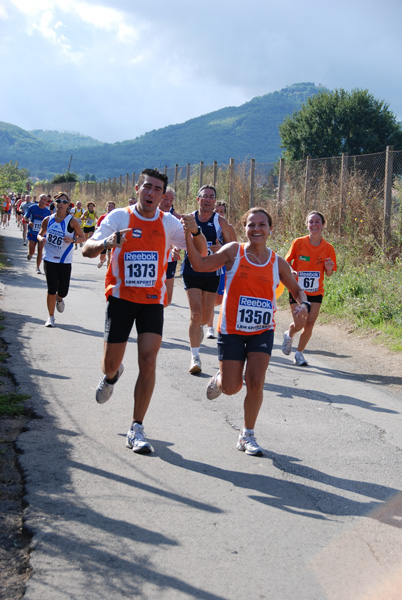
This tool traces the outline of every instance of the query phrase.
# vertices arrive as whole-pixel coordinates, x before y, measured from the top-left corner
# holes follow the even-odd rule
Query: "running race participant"
[[[247,243],[232,242],[222,247],[217,253],[202,258],[197,252],[186,229],[187,252],[194,269],[201,271],[213,271],[226,265],[226,284],[218,322],[218,341],[219,371],[210,381],[207,388],[207,397],[211,400],[217,398],[222,392],[228,395],[237,394],[243,388],[243,376],[246,384],[246,394],[244,402],[244,425],[238,437],[237,448],[249,455],[261,456],[263,453],[255,438],[254,429],[263,399],[263,388],[273,346],[275,324],[274,315],[276,309],[275,292],[281,280],[291,290],[298,303],[294,318],[303,322],[308,315],[308,305],[305,294],[297,284],[286,261],[271,250],[266,245],[272,229],[272,219],[265,209],[256,207],[250,210],[242,217]]]
[[[299,286],[304,290],[311,305],[308,317],[305,323],[296,323],[294,319],[289,326],[289,330],[285,332],[281,350],[286,355],[290,355],[292,347],[293,338],[296,333],[303,330],[295,353],[294,363],[299,366],[307,366],[308,362],[303,355],[312,334],[313,328],[318,316],[324,294],[324,274],[329,277],[336,271],[336,257],[334,247],[323,239],[322,234],[325,224],[325,217],[319,211],[312,211],[307,215],[306,224],[310,235],[293,240],[291,247],[285,258],[292,268],[293,273],[298,280]],[[289,297],[290,305],[293,315],[297,307],[291,291]]]
[[[28,240],[28,249],[27,260],[31,260],[35,252],[36,247],[37,245],[37,255],[36,262],[37,266],[36,270],[37,274],[41,274],[40,266],[41,264],[44,241],[38,242],[37,236],[41,228],[42,222],[45,217],[50,216],[51,212],[46,206],[47,202],[47,195],[42,193],[39,197],[39,203],[31,206],[25,214],[25,218],[28,222],[28,232],[27,236]]]
[[[172,300],[174,285],[174,280],[178,261],[180,258],[180,252],[176,247],[171,247],[169,254],[166,275],[167,298],[165,306],[166,307],[170,305]],[[176,218],[180,219],[181,217],[173,208],[173,204],[176,198],[176,194],[174,189],[170,187],[167,187],[166,191],[159,205],[159,209],[174,215]]]
[[[216,294],[215,303],[215,307],[221,305],[224,291],[225,283],[225,277],[226,269],[224,266],[221,271],[219,286]],[[210,319],[207,324],[207,330],[206,339],[216,339],[215,331],[213,326],[214,316],[214,310],[211,315]],[[222,201],[217,201],[214,208],[214,212],[215,212],[225,218],[226,218],[226,203]],[[234,227],[229,223],[230,235],[230,241],[237,241],[236,233]],[[220,239],[221,244],[225,244],[224,243],[223,239]]]
[[[84,213],[82,217],[82,224],[83,222],[82,229],[85,236],[85,240],[89,239],[95,231],[95,225],[98,218],[95,212],[95,203],[89,201],[86,205],[87,209]]]
[[[80,226],[81,228],[82,226],[82,219],[84,212],[84,210],[82,206],[82,201],[78,200],[75,207],[70,210],[70,214],[74,216],[77,220]],[[78,246],[77,242],[75,245],[75,250],[77,250]],[[82,246],[82,243],[79,245]]]
[[[131,330],[135,321],[137,332],[138,359],[139,371],[134,390],[134,404],[133,421],[126,438],[126,446],[138,454],[149,454],[152,450],[151,444],[146,440],[143,423],[153,393],[155,382],[156,361],[162,339],[164,305],[166,301],[166,269],[170,245],[185,249],[185,238],[182,224],[170,214],[160,211],[158,207],[167,186],[168,176],[154,169],[143,169],[136,186],[137,204],[114,210],[103,220],[100,227],[85,244],[82,252],[85,257],[95,258],[105,249],[113,249],[111,263],[107,271],[105,281],[105,294],[107,299],[102,369],[104,374],[96,389],[96,400],[100,405],[110,399],[115,385],[124,370],[122,362]],[[205,255],[207,250],[205,237],[199,235],[193,214],[181,217],[195,235],[195,246]]]
[[[96,227],[98,228],[102,222],[105,217],[113,210],[117,207],[114,201],[108,201],[106,205],[106,213],[100,216],[97,222]],[[107,268],[110,264],[111,250],[106,250],[106,249],[101,252],[100,256],[100,260],[98,264],[98,268],[101,268],[106,261],[106,257],[107,259],[107,266],[106,264]]]
[[[214,309],[216,294],[219,284],[221,272],[219,268],[214,272],[196,272],[192,266],[187,254],[182,264],[182,271],[184,286],[186,291],[190,309],[190,317],[189,332],[191,359],[189,371],[192,374],[199,374],[202,370],[201,360],[199,354],[199,348],[204,336],[204,326],[210,319]],[[214,212],[214,208],[216,197],[216,188],[211,185],[204,185],[198,190],[197,199],[199,208],[194,213],[199,232],[204,234],[207,241],[209,253],[214,253],[221,247],[222,243],[227,243],[231,241],[229,224],[226,219]]]
[[[70,201],[66,193],[61,192],[55,195],[56,213],[47,217],[43,221],[37,237],[39,242],[45,242],[44,249],[44,267],[47,283],[47,305],[49,316],[45,324],[46,327],[55,327],[55,320],[54,313],[56,308],[59,313],[64,312],[65,306],[64,298],[68,295],[71,274],[73,253],[73,245],[75,241],[84,241],[85,237],[76,219],[69,214]]]
[[[30,196],[26,194],[25,199],[25,201],[21,203],[20,208],[22,212],[22,216],[21,221],[22,225],[22,229],[23,245],[27,246],[27,242],[28,222],[25,217],[25,215],[29,208],[34,205]]]

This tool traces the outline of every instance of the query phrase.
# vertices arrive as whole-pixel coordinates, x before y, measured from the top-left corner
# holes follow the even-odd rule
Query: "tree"
[[[78,176],[74,173],[68,172],[64,174],[55,175],[52,179],[51,182],[52,184],[56,184],[68,182],[78,182],[79,180]]]
[[[382,101],[376,99],[366,90],[354,90],[350,93],[340,89],[332,92],[324,91],[313,97],[308,98],[306,103],[294,115],[286,117],[279,127],[281,139],[281,147],[285,148],[284,157],[290,160],[300,160],[308,156],[315,158],[320,158],[340,155],[345,152],[354,155],[374,153],[383,151],[387,145],[402,146],[402,126],[397,121],[395,116],[389,109],[389,105]]]
[[[27,169],[18,167],[18,162],[11,161],[4,164],[0,164],[0,193],[5,193],[9,191],[19,192],[21,193],[25,191],[27,182],[29,176],[29,172]]]

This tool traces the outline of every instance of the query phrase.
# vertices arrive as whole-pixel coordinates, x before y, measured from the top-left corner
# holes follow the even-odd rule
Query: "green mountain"
[[[151,131],[135,139],[111,144],[104,144],[94,141],[94,145],[85,147],[69,146],[65,134],[58,134],[65,142],[58,141],[57,132],[45,132],[34,138],[33,133],[23,132],[27,135],[17,143],[13,136],[13,131],[24,132],[20,128],[8,124],[9,145],[0,143],[0,163],[17,160],[20,166],[29,169],[32,175],[42,179],[67,170],[72,155],[71,171],[83,177],[88,172],[100,179],[138,172],[145,166],[159,167],[192,164],[202,161],[207,165],[216,160],[219,164],[227,163],[231,157],[238,161],[253,158],[259,163],[274,163],[281,153],[278,127],[286,116],[299,109],[309,96],[314,95],[326,89],[311,83],[298,83],[278,91],[255,98],[239,107],[227,107],[182,123]]]
[[[37,129],[28,132],[46,144],[53,149],[62,150],[72,150],[78,148],[84,148],[103,145],[103,143],[91,137],[83,135],[77,132],[46,130]]]

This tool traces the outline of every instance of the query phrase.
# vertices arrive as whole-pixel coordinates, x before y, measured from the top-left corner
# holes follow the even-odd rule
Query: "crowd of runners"
[[[154,451],[144,432],[144,420],[151,401],[156,379],[156,360],[162,341],[164,310],[172,301],[177,264],[184,249],[181,271],[190,311],[189,336],[190,361],[189,372],[193,376],[202,372],[200,349],[206,327],[207,339],[217,339],[218,369],[206,388],[207,399],[214,400],[221,394],[231,395],[240,392],[245,382],[244,423],[237,441],[237,448],[249,455],[261,456],[263,452],[256,439],[254,430],[263,399],[263,389],[273,346],[277,292],[281,285],[288,289],[292,320],[282,342],[282,353],[290,355],[294,336],[301,331],[293,362],[298,366],[308,366],[303,353],[312,334],[324,294],[324,276],[331,276],[336,269],[335,250],[322,236],[326,218],[318,211],[309,212],[306,222],[308,235],[294,240],[285,258],[278,256],[268,245],[273,224],[270,214],[262,207],[251,208],[242,218],[244,242],[238,242],[235,228],[226,220],[226,203],[217,200],[216,187],[206,184],[197,193],[197,211],[181,215],[174,210],[175,191],[168,186],[167,176],[155,169],[143,169],[136,186],[136,198],[130,198],[127,207],[118,208],[109,200],[103,214],[98,217],[95,202],[72,204],[67,194],[61,191],[52,198],[42,193],[37,200],[25,195],[2,200],[2,227],[7,227],[13,210],[24,245],[28,244],[27,259],[31,260],[36,253],[36,273],[41,274],[42,259],[47,285],[47,327],[55,328],[55,311],[63,313],[70,282],[74,251],[81,247],[83,256],[98,259],[99,269],[106,263],[105,287],[106,305],[102,367],[103,375],[96,389],[96,401],[101,405],[111,398],[115,385],[124,372],[123,359],[130,334],[135,322],[138,351],[138,374],[134,389],[134,405],[132,421],[126,437],[126,446],[141,455]],[[216,333],[213,323],[214,308],[221,305]]]

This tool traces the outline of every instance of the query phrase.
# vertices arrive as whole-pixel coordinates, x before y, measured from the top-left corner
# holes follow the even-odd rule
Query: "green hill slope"
[[[239,107],[229,107],[198,117],[177,125],[173,125],[149,132],[135,139],[118,143],[76,148],[62,146],[62,150],[53,149],[57,142],[57,135],[53,136],[52,147],[48,138],[42,137],[48,143],[43,151],[39,147],[33,151],[11,144],[6,152],[0,145],[0,162],[4,162],[7,154],[7,160],[18,160],[21,166],[30,170],[32,175],[42,178],[66,171],[72,153],[73,157],[71,170],[81,176],[87,173],[93,173],[100,179],[122,175],[138,171],[145,166],[166,166],[193,164],[203,160],[207,165],[215,160],[219,163],[228,163],[230,157],[240,161],[254,157],[258,163],[275,162],[281,153],[278,127],[285,117],[297,110],[308,97],[316,94],[325,89],[312,83],[299,83],[260,97],[255,98]],[[33,135],[25,132],[28,137]]]
[[[103,145],[103,143],[91,137],[83,135],[77,132],[46,130],[37,129],[28,132],[46,144],[53,149],[60,150],[70,150],[78,148],[84,148]]]

